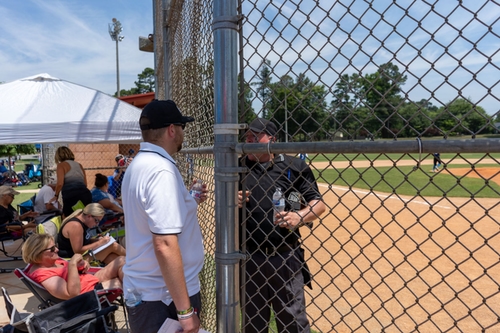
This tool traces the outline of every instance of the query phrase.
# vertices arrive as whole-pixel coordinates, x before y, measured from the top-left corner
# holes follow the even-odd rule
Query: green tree
[[[279,82],[270,85],[270,89],[272,93],[267,104],[268,114],[268,119],[273,119],[279,124],[282,129],[281,139],[286,139],[285,129],[288,128],[288,139],[304,141],[307,140],[316,140],[325,138],[328,129],[327,120],[328,116],[326,98],[327,93],[324,86],[315,84],[303,74],[300,74],[295,81],[288,75],[281,77]]]
[[[359,98],[361,95],[361,85],[360,76],[355,73],[350,76],[347,74],[342,75],[336,85],[336,88],[333,92],[333,99],[330,104],[330,109],[329,126],[334,133],[338,131],[349,138],[355,137],[358,130],[362,125],[356,115],[356,106],[359,105]]]
[[[138,81],[135,81],[135,87],[128,90],[122,89],[120,91],[120,96],[128,96],[137,94],[141,94],[155,91],[155,74],[152,68],[146,67],[142,73],[138,74]],[[115,94],[114,96],[116,96],[116,92]]]
[[[418,137],[426,135],[432,135],[437,133],[432,132],[428,132],[432,125],[429,115],[429,109],[426,107],[432,107],[432,103],[422,103],[422,101],[417,103],[409,102],[404,104],[398,111],[399,115],[403,121],[403,125],[398,133],[398,137]]]
[[[491,118],[482,107],[476,105],[467,99],[462,98],[458,98],[438,109],[436,116],[436,126],[442,130],[448,135],[455,135],[470,134],[474,135],[479,134],[485,134],[492,133],[494,130]]]
[[[262,105],[262,113],[261,117],[268,118],[268,107],[269,99],[271,96],[271,91],[270,87],[272,79],[271,76],[272,73],[270,67],[270,60],[264,59],[261,64],[258,76],[260,81],[251,83],[251,85],[257,87],[257,95],[261,97]]]
[[[20,154],[32,154],[36,153],[36,148],[34,144],[26,144],[22,145],[0,145],[0,156],[7,156],[8,158],[8,163],[10,169],[11,167],[11,161],[13,156],[16,156]]]
[[[376,73],[365,75],[361,83],[364,100],[366,104],[372,111],[372,116],[370,121],[366,125],[372,133],[381,133],[382,137],[388,138],[395,136],[395,134],[402,125],[402,121],[397,114],[397,110],[402,103],[403,99],[399,96],[402,86],[407,81],[407,76],[400,73],[398,66],[390,62],[380,66]]]
[[[239,112],[239,122],[248,124],[254,120],[257,116],[254,111],[252,104],[252,100],[253,94],[249,84],[246,82],[243,83],[243,88],[239,84],[239,99],[240,103]]]

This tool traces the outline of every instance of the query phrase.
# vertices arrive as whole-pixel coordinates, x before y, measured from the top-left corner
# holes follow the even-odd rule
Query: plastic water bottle
[[[285,200],[283,192],[282,192],[280,187],[277,187],[276,190],[273,195],[274,214],[276,215],[276,214],[284,212],[285,208]]]
[[[142,298],[141,294],[134,289],[130,288],[131,289],[127,289],[127,297],[125,300],[126,306],[130,307],[134,307],[140,304],[142,300]]]
[[[201,179],[197,179],[195,183],[192,187],[190,191],[191,196],[195,199],[197,203],[200,203],[202,192],[203,186],[202,188],[203,182]]]

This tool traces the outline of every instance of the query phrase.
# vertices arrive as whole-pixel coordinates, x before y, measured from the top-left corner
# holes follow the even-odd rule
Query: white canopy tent
[[[0,85],[0,145],[9,144],[54,143],[136,143],[141,141],[141,133],[138,122],[142,110],[107,94],[60,79],[52,77],[48,74],[41,74]]]

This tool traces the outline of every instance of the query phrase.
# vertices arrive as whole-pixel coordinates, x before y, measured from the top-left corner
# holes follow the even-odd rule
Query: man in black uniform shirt
[[[246,320],[245,333],[268,332],[271,310],[271,305],[275,315],[278,331],[291,333],[311,332],[305,309],[304,284],[310,285],[310,275],[304,260],[303,250],[300,246],[300,227],[316,219],[326,210],[320,194],[313,174],[308,165],[301,159],[281,154],[261,153],[263,154],[250,154],[241,159],[241,164],[249,169],[249,173],[242,175],[241,184],[246,191],[246,217],[243,224],[247,229],[243,244],[252,258],[246,262],[246,290],[245,315]],[[277,126],[269,120],[257,118],[249,126],[249,130],[246,134],[246,143],[267,143],[276,141]],[[285,212],[275,215],[273,209],[272,196],[278,186],[285,195]],[[239,207],[243,207],[243,192],[239,191]]]

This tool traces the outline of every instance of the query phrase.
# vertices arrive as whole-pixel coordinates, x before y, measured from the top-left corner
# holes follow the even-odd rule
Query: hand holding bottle
[[[203,202],[207,199],[207,194],[208,190],[207,189],[207,185],[200,179],[195,179],[192,185],[191,186],[190,193],[198,204],[202,203]]]

